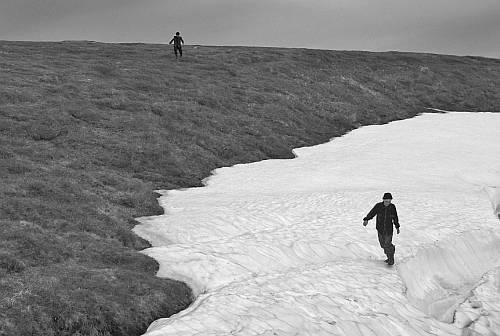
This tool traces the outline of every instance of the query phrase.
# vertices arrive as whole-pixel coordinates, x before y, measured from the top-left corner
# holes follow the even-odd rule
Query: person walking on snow
[[[182,56],[182,44],[184,44],[184,42],[178,31],[169,43],[170,44],[174,43],[174,52],[177,59],[178,57],[178,51],[180,55],[181,58]]]
[[[363,226],[366,226],[371,219],[376,215],[376,227],[378,234],[379,243],[387,257],[385,261],[389,265],[393,265],[394,261],[395,247],[392,243],[393,231],[393,224],[396,229],[398,235],[400,232],[400,227],[396,208],[394,204],[392,204],[392,195],[386,192],[383,196],[383,202],[377,203],[363,220]]]

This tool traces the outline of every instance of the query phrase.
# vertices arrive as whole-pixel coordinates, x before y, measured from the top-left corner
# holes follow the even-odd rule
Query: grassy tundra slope
[[[190,291],[183,283],[155,277],[156,262],[136,252],[149,245],[131,232],[135,217],[161,213],[152,190],[198,186],[213,168],[269,158],[292,158],[291,148],[321,143],[362,125],[383,123],[416,115],[428,107],[456,110],[500,110],[500,60],[482,58],[389,52],[383,53],[240,47],[185,47],[185,58],[177,62],[167,46],[138,44],[0,42],[0,335],[140,335],[152,320],[172,314],[190,303]]]

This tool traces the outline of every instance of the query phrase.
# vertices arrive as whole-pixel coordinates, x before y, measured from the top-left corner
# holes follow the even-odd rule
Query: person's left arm
[[[400,232],[400,226],[397,212],[396,207],[397,206],[393,205],[394,212],[393,217],[393,221],[394,225],[396,228],[398,235]]]

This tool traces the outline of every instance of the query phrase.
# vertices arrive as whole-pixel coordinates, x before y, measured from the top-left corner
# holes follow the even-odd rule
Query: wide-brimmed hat
[[[386,199],[390,199],[392,200],[393,198],[391,194],[392,193],[384,193],[383,197],[384,201]]]

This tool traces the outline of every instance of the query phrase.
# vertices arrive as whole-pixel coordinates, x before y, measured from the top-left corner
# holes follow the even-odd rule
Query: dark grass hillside
[[[233,47],[185,47],[185,59],[176,62],[168,46],[137,44],[0,42],[0,335],[103,335],[140,335],[154,319],[171,315],[190,304],[190,291],[183,283],[155,277],[157,262],[137,252],[149,244],[131,232],[135,217],[160,214],[153,190],[198,186],[213,168],[271,158],[292,158],[291,148],[321,143],[362,125],[383,123],[414,116],[429,107],[453,110],[500,111],[500,60],[425,54],[350,52],[289,49]]]

